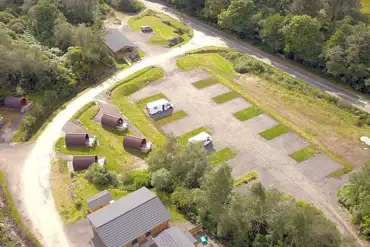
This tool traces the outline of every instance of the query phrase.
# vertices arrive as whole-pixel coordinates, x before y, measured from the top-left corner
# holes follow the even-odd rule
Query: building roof
[[[112,28],[107,28],[106,31],[105,37],[104,37],[106,45],[114,52],[116,52],[120,50],[125,47],[136,47],[129,39],[124,36],[122,32],[121,33],[118,29]]]
[[[86,146],[86,142],[89,138],[89,135],[86,133],[81,133],[79,134],[66,134],[65,137],[65,143],[67,147],[82,147]]]
[[[21,110],[22,106],[26,105],[27,103],[27,102],[26,98],[22,96],[23,97],[6,96],[4,100],[4,107],[12,109]]]
[[[142,188],[126,196],[87,216],[89,220],[101,239],[107,247],[121,247],[149,231],[153,228],[169,220],[170,219],[170,215],[166,208],[157,196],[152,192],[143,186]]]
[[[155,107],[160,106],[171,103],[166,99],[159,99],[161,100],[157,100],[152,102],[147,103],[147,108],[152,109],[150,108],[155,108]]]
[[[145,138],[141,138],[129,135],[127,135],[124,137],[123,144],[124,148],[131,149],[139,151],[141,151],[141,147],[147,143],[145,142],[147,142]]]
[[[86,201],[88,204],[89,209],[94,209],[98,208],[107,203],[108,203],[113,200],[113,199],[109,191],[105,190],[87,199]]]
[[[155,244],[159,247],[193,247],[196,245],[194,245],[197,241],[189,232],[181,230],[180,228],[176,227],[172,227],[165,230],[156,237],[154,239]]]
[[[95,162],[98,162],[98,157],[93,155],[83,155],[81,156],[73,156],[72,162],[73,168],[73,169],[78,171],[79,170],[84,170],[86,169]]]
[[[101,125],[104,127],[112,128],[115,129],[115,128],[123,123],[123,119],[120,117],[118,117],[106,114],[103,114],[102,118],[101,116]]]

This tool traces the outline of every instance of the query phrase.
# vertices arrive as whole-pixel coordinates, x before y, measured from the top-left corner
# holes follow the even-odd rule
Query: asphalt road
[[[220,38],[228,46],[256,57],[269,64],[315,87],[342,98],[369,113],[370,113],[370,101],[357,94],[337,85],[318,75],[305,70],[298,66],[292,61],[287,60],[261,50],[245,42],[232,37],[223,32],[200,21],[193,17],[189,17],[163,5],[155,2],[142,0],[146,6],[154,10],[164,12],[180,20],[190,26],[195,30],[198,30],[206,35]]]

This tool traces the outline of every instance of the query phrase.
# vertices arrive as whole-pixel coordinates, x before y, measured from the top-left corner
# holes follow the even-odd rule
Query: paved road
[[[148,8],[165,13],[179,19],[194,29],[199,31],[208,36],[218,37],[222,39],[228,46],[256,57],[269,64],[297,78],[302,80],[311,85],[332,94],[343,98],[352,104],[370,113],[370,101],[356,94],[334,84],[324,78],[300,68],[292,62],[284,59],[263,51],[238,39],[229,37],[223,32],[203,23],[195,18],[186,16],[178,13],[178,12],[163,5],[153,2],[145,0],[142,0]]]

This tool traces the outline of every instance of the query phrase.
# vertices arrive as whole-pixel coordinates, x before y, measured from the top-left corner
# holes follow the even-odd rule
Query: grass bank
[[[364,125],[360,126],[356,125],[359,119],[360,110],[341,106],[334,98],[327,94],[261,62],[251,57],[247,57],[254,64],[258,64],[257,68],[261,68],[261,72],[257,76],[254,67],[250,66],[250,74],[238,75],[233,68],[230,50],[225,51],[215,48],[198,50],[203,54],[190,54],[177,60],[178,66],[184,70],[189,70],[202,68],[207,71],[217,80],[240,94],[266,114],[271,116],[284,125],[313,144],[330,157],[344,165],[343,169],[336,171],[333,176],[341,175],[352,170],[351,164],[362,165],[368,158],[368,154],[359,141],[359,137],[370,133],[370,126]],[[247,56],[234,51],[234,57]]]

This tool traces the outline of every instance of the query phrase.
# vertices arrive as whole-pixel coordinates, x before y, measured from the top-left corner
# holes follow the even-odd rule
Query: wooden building
[[[92,213],[114,202],[114,201],[109,191],[105,190],[87,199],[86,201],[88,205],[88,209],[90,213]]]
[[[90,136],[89,134],[85,133],[82,133],[78,134],[66,134],[65,137],[65,144],[67,148],[89,147],[93,147],[95,144],[95,142],[96,140],[94,136]]]
[[[27,100],[25,97],[21,96],[22,97],[6,96],[4,100],[4,107],[10,109],[16,110],[22,112],[24,112],[30,109],[32,104],[32,102],[28,101]]]
[[[101,118],[101,124],[103,127],[104,128],[112,129],[120,131],[123,131],[127,129],[127,123],[120,117],[114,116],[107,114],[103,114],[103,115]]]
[[[146,140],[145,138],[141,138],[129,135],[127,135],[124,137],[123,144],[124,148],[136,151],[145,153],[150,151],[151,147],[151,143]]]

